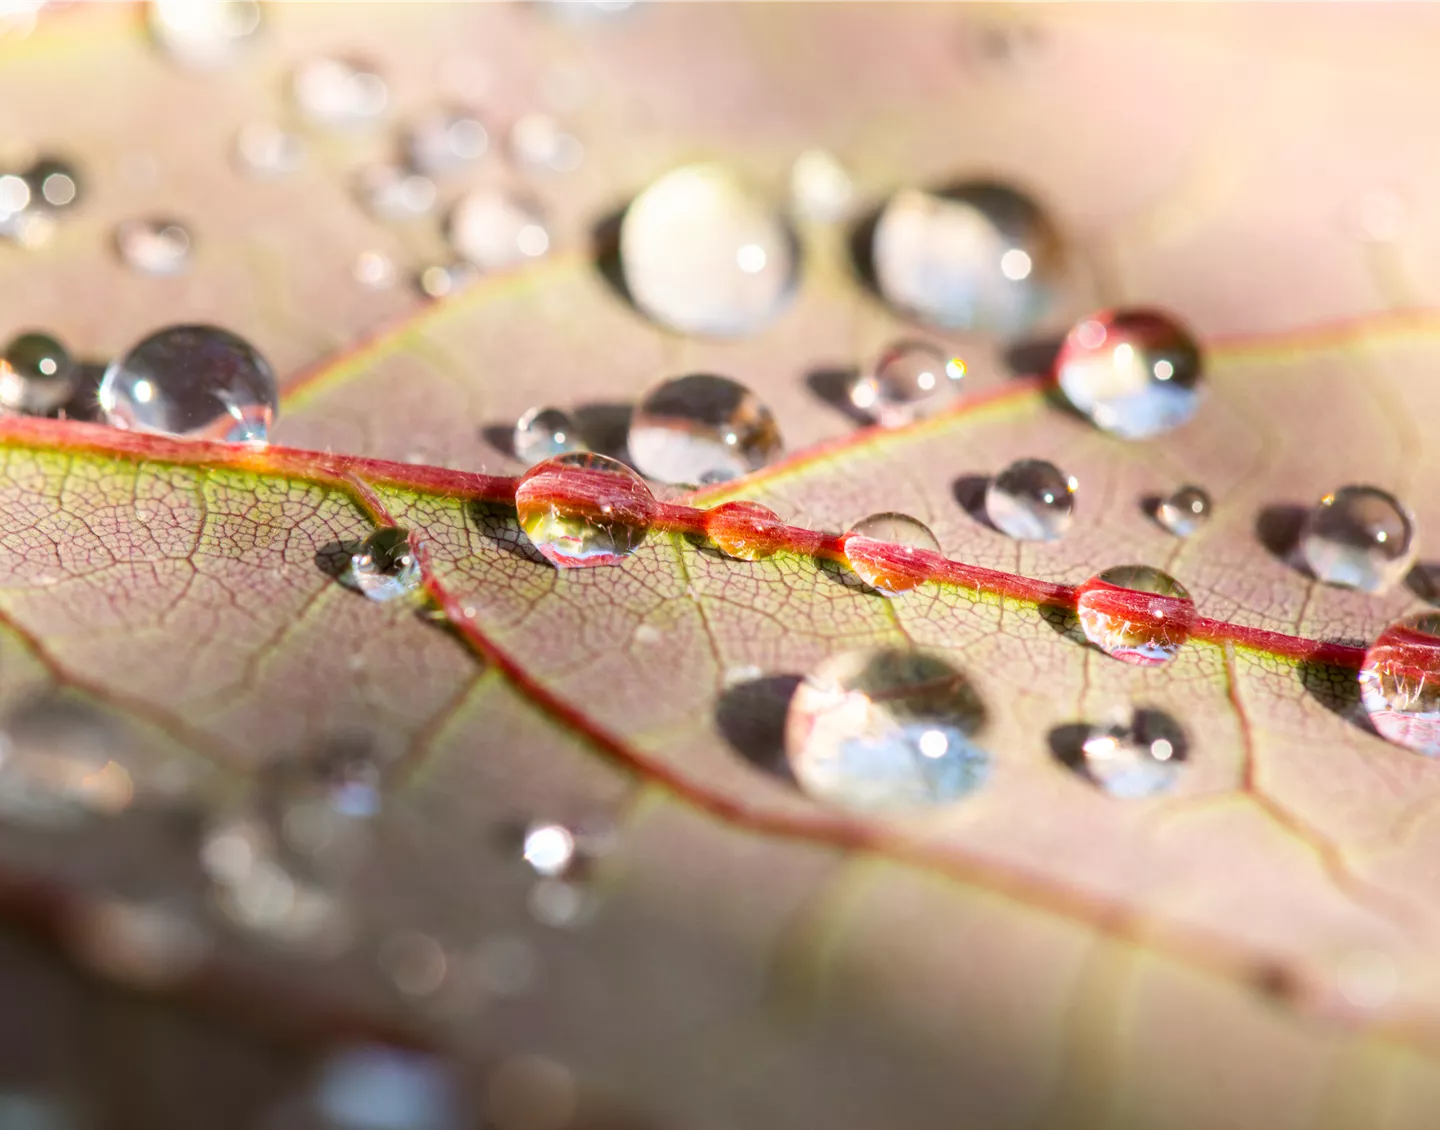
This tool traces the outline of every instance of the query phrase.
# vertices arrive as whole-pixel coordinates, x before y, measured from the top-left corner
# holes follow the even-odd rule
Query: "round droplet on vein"
[[[1110,568],[1086,581],[1077,591],[1077,612],[1083,632],[1089,641],[1112,657],[1140,665],[1158,665],[1172,659],[1190,635],[1196,614],[1189,592],[1171,576],[1147,565],[1129,565]]]
[[[1156,711],[1137,711],[1130,723],[1119,722],[1106,726],[1090,726],[1081,746],[1078,766],[1090,780],[1111,796],[1122,799],[1139,799],[1170,791],[1177,782],[1185,752],[1183,735],[1174,720]]]
[[[975,742],[987,719],[983,704],[966,677],[942,660],[921,652],[881,649],[849,652],[828,659],[802,681],[791,700],[785,725],[785,748],[796,781],[815,799],[862,811],[898,810],[951,803],[980,787],[989,775],[990,755]]]
[[[416,170],[429,175],[438,175],[462,169],[481,159],[489,148],[489,134],[480,118],[469,111],[453,107],[438,107],[424,112],[410,123],[404,134],[403,147],[410,166]]]
[[[1345,486],[1324,497],[1307,516],[1299,540],[1301,556],[1317,578],[1325,583],[1377,593],[1387,590],[1407,575],[1416,557],[1415,520],[1409,509],[1390,493],[1368,485]]]
[[[580,436],[578,427],[573,419],[562,410],[548,407],[539,407],[531,409],[521,416],[514,429],[512,440],[514,456],[528,466],[564,453],[586,450],[586,446]]]
[[[46,156],[36,160],[25,173],[24,179],[30,191],[30,200],[34,207],[57,212],[65,211],[78,205],[81,200],[81,182],[79,174],[71,163],[59,158]]]
[[[516,491],[516,508],[521,527],[532,543],[551,563],[561,568],[617,564],[636,550],[646,536],[656,508],[654,497],[640,476],[617,460],[593,453],[575,452],[554,457],[532,467],[521,479]]]
[[[1202,400],[1202,362],[1200,349],[1193,337],[1171,317],[1151,309],[1107,311],[1090,316],[1075,326],[1065,338],[1054,365],[1060,389],[1071,404],[1103,430],[1128,439],[1141,439],[1163,433],[1190,421]]]
[[[867,584],[885,595],[901,593],[914,588],[929,578],[931,564],[916,556],[917,552],[939,554],[939,543],[929,528],[914,518],[900,513],[887,512],[869,516],[856,523],[844,537],[844,550],[849,567]]]
[[[1068,270],[1061,237],[1037,205],[1028,197],[1005,185],[974,181],[943,191],[902,190],[890,198],[880,214],[873,235],[871,259],[879,291],[888,302],[933,324],[1015,337],[1033,328],[1053,306]]]
[[[76,368],[66,348],[50,335],[38,332],[29,332],[17,336],[8,344],[0,361],[0,408],[29,415],[45,415],[55,411],[68,402],[75,391]]]
[[[795,287],[800,252],[792,232],[774,205],[723,165],[704,164],[681,167],[659,178],[637,196],[625,212],[620,231],[620,260],[627,292],[641,310],[657,322],[683,333],[724,336],[753,334],[774,319],[789,302]]]
[[[773,555],[783,543],[784,523],[774,511],[758,503],[747,501],[735,501],[719,505],[706,513],[705,528],[707,537],[727,556],[744,560],[760,560]]]
[[[178,275],[188,267],[192,251],[192,241],[188,229],[176,220],[163,218],[145,218],[122,221],[115,230],[115,246],[123,262],[136,272],[156,276]]]
[[[414,553],[409,532],[403,528],[391,526],[378,529],[366,538],[352,556],[349,577],[351,585],[372,601],[386,602],[418,593],[422,579],[418,561]]]
[[[500,270],[542,257],[550,250],[550,232],[544,210],[537,200],[523,194],[491,186],[470,191],[455,204],[447,219],[447,234],[451,247],[459,256],[483,270]]]
[[[1074,496],[1079,485],[1073,476],[1067,476],[1051,463],[1036,459],[1021,459],[1004,469],[987,484],[984,502],[987,517],[1003,533],[1020,540],[1049,541],[1058,539],[1067,532],[1073,522]]]
[[[1428,612],[1406,618],[1385,629],[1368,650],[1359,676],[1362,703],[1377,731],[1388,740],[1428,757],[1440,757],[1440,613]]]
[[[710,374],[692,374],[662,381],[645,394],[634,410],[628,435],[628,450],[637,468],[648,477],[669,484],[703,485],[728,481],[761,468],[781,454],[782,444],[778,427],[768,407],[745,386],[726,377]]]
[[[213,69],[232,62],[261,26],[261,5],[254,0],[151,0],[148,6],[148,26],[151,37],[164,54],[181,66],[199,70]]]
[[[266,442],[270,425],[279,407],[276,378],[267,361],[247,342],[226,330],[207,325],[180,325],[159,330],[110,362],[98,389],[98,401],[107,423],[122,429],[239,442]]]
[[[1155,511],[1155,518],[1164,528],[1176,536],[1184,538],[1192,535],[1208,522],[1213,506],[1210,496],[1203,488],[1193,485],[1186,485],[1178,488],[1168,496],[1160,500]]]
[[[388,91],[385,81],[370,64],[353,58],[322,56],[302,62],[292,74],[291,85],[292,96],[301,115],[313,124],[333,128],[353,127],[374,121],[383,114],[388,103]]]
[[[940,410],[952,403],[959,392],[966,372],[964,361],[927,344],[915,342],[899,342],[886,347],[869,371],[860,375],[851,387],[849,395],[852,404],[885,427],[903,426]]]

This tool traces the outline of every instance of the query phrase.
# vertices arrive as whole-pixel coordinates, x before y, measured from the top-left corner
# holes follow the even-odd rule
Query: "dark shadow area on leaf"
[[[732,686],[721,695],[716,710],[716,724],[722,736],[741,756],[761,770],[790,784],[795,784],[784,750],[785,719],[790,701],[801,680],[796,674],[762,677]]]
[[[551,564],[529,540],[517,524],[514,509],[485,502],[474,502],[468,509],[469,515],[475,522],[477,533],[494,548],[525,561],[550,567]]]
[[[316,551],[314,559],[317,568],[326,575],[338,580],[343,579],[349,572],[352,557],[360,549],[361,541],[356,539],[331,541]]]
[[[1312,576],[1299,557],[1299,539],[1308,512],[1307,508],[1293,504],[1274,504],[1261,509],[1256,518],[1255,527],[1256,537],[1270,554],[1283,563],[1302,572],[1307,576]]]
[[[581,437],[590,450],[629,463],[628,434],[634,407],[629,404],[609,402],[594,402],[577,405],[571,411]]]
[[[1061,724],[1051,730],[1048,736],[1048,743],[1053,756],[1063,765],[1074,771],[1083,772],[1084,762],[1083,747],[1093,728],[1090,724],[1079,722]]]
[[[1160,508],[1164,501],[1162,496],[1154,494],[1147,494],[1141,498],[1139,503],[1142,513],[1149,519],[1162,529],[1166,528],[1161,521],[1159,515]]]
[[[830,582],[851,591],[884,599],[891,599],[864,581],[860,576],[843,563],[823,558],[816,560],[817,569],[821,576]]]
[[[64,418],[89,422],[99,422],[103,420],[98,401],[98,390],[106,368],[104,364],[89,362],[78,362],[75,367],[76,376],[74,389],[70,398],[55,414]]]
[[[859,281],[876,296],[880,295],[873,255],[873,239],[883,207],[881,203],[868,210],[854,222],[847,238],[848,250],[852,268]]]
[[[1037,609],[1042,621],[1059,635],[1082,646],[1089,646],[1089,642],[1085,637],[1075,610],[1058,604],[1040,604]]]
[[[1175,718],[1166,712],[1152,708],[1138,708],[1132,715],[1129,724],[1136,739],[1145,745],[1164,739],[1172,749],[1168,760],[1182,762],[1188,759],[1189,741],[1185,730]],[[1048,742],[1053,756],[1064,766],[1085,775],[1084,745],[1088,738],[1105,730],[1104,725],[1081,722],[1060,724],[1049,732]]]
[[[996,530],[985,509],[985,497],[991,477],[977,474],[964,474],[953,480],[951,488],[953,496],[962,509],[975,521],[988,529]]]
[[[857,377],[857,369],[831,366],[818,368],[806,374],[805,383],[816,398],[845,415],[849,420],[859,426],[872,426],[875,420],[853,404],[850,398],[850,391]]]
[[[1366,733],[1378,735],[1360,700],[1360,687],[1356,671],[1348,668],[1308,661],[1299,665],[1299,675],[1302,686],[1308,695],[1327,709]]]
[[[499,453],[508,458],[516,458],[514,447],[514,424],[507,425],[497,423],[483,425],[480,429],[481,438]]]
[[[1418,563],[1410,570],[1405,579],[1406,586],[1418,597],[1433,605],[1440,605],[1440,563]]]
[[[1004,349],[1003,358],[1012,375],[1019,377],[1048,377],[1052,375],[1057,357],[1065,336],[1046,335],[1041,337],[1025,339],[1011,344]]]
[[[590,234],[592,258],[597,270],[606,284],[618,298],[633,309],[635,304],[626,284],[620,254],[620,229],[629,201],[606,213],[591,227]]]

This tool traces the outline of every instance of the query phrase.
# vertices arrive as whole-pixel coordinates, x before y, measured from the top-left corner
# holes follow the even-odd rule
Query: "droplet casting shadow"
[[[470,517],[474,520],[478,534],[495,548],[528,562],[550,566],[550,563],[516,525],[514,508],[501,507],[492,503],[476,502],[469,507]]]
[[[849,420],[859,426],[866,427],[877,423],[872,417],[854,405],[850,399],[850,390],[858,376],[855,368],[825,367],[806,373],[805,382],[810,391],[821,401],[845,415]]]
[[[359,549],[361,541],[353,539],[329,542],[316,551],[314,559],[317,568],[326,575],[337,580],[342,579],[349,571],[352,557]]]
[[[1059,635],[1074,643],[1084,646],[1091,646],[1082,629],[1076,610],[1055,604],[1042,604],[1037,607],[1041,620]]]
[[[1418,597],[1433,605],[1440,605],[1440,563],[1417,563],[1405,577],[1406,586]]]
[[[620,254],[620,229],[629,201],[604,214],[592,227],[590,233],[593,262],[602,279],[613,293],[628,306],[635,310],[635,304],[626,284]]]
[[[1368,734],[1379,736],[1361,702],[1359,682],[1355,670],[1313,662],[1305,662],[1299,665],[1299,677],[1303,688],[1309,696],[1330,711]],[[1354,641],[1335,641],[1350,643]]]
[[[76,381],[71,397],[55,414],[70,419],[88,422],[101,422],[103,418],[98,401],[98,389],[107,366],[97,363],[81,362],[76,365]]]
[[[480,430],[481,437],[490,446],[506,458],[512,459],[516,458],[513,441],[514,433],[514,424],[507,425],[497,423],[483,425]]]
[[[873,255],[873,243],[875,231],[883,208],[883,204],[874,207],[858,218],[852,226],[847,239],[850,262],[856,277],[873,295],[880,296]]]
[[[721,694],[716,710],[715,722],[721,734],[737,753],[759,769],[794,786],[795,781],[784,752],[785,720],[791,698],[802,679],[796,674],[763,677],[734,685]]]
[[[1150,743],[1163,739],[1169,742],[1172,750],[1170,760],[1180,762],[1187,760],[1189,749],[1188,735],[1178,721],[1166,712],[1151,708],[1139,708],[1133,713],[1130,724],[1135,735],[1141,742]],[[1084,744],[1094,728],[1091,724],[1082,722],[1060,724],[1049,732],[1048,741],[1052,754],[1060,763],[1077,772],[1084,772]]]
[[[1052,754],[1061,764],[1074,771],[1083,771],[1084,760],[1083,745],[1093,729],[1089,724],[1081,722],[1061,724],[1051,730],[1048,736],[1048,741]]]
[[[1021,340],[1006,347],[1003,354],[1005,362],[1013,375],[1019,377],[1049,377],[1053,375],[1057,358],[1065,337],[1048,335],[1043,337]]]
[[[1139,504],[1141,510],[1144,515],[1162,529],[1166,528],[1160,519],[1159,514],[1160,508],[1164,501],[1162,496],[1150,494],[1142,497]]]
[[[850,591],[883,599],[892,599],[866,582],[856,573],[841,563],[825,559],[818,559],[816,563],[817,571],[826,580]]]
[[[587,446],[593,451],[629,463],[628,434],[634,407],[630,404],[606,402],[594,402],[579,405],[571,409],[571,413]]]
[[[1299,539],[1308,512],[1306,508],[1295,504],[1275,504],[1262,509],[1256,517],[1255,530],[1257,538],[1270,554],[1286,565],[1308,576],[1314,576],[1299,557]]]
[[[966,474],[955,479],[952,484],[952,494],[959,505],[974,521],[991,530],[996,530],[985,509],[985,497],[990,481],[990,477],[976,474]]]

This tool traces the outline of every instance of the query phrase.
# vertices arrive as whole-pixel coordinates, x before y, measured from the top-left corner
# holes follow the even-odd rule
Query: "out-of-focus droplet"
[[[1034,459],[1022,459],[1008,466],[989,482],[985,495],[986,516],[1001,532],[1020,540],[1049,541],[1058,539],[1067,532],[1073,522],[1074,498],[1078,485],[1074,477],[1066,475],[1048,461]]]
[[[255,121],[245,125],[237,132],[234,143],[234,160],[240,171],[255,177],[278,177],[295,171],[302,165],[305,155],[305,143],[300,136],[271,122]]]
[[[777,513],[761,504],[749,501],[735,501],[722,504],[707,511],[705,523],[706,536],[727,556],[743,560],[759,560],[772,556],[781,545],[784,524]]]
[[[580,926],[591,918],[598,902],[589,888],[582,884],[557,878],[544,878],[532,885],[527,900],[527,906],[533,918],[542,925],[558,928],[572,928]]]
[[[392,163],[383,162],[365,166],[356,177],[355,190],[357,199],[372,217],[385,221],[402,221],[427,215],[434,211],[438,198],[438,191],[435,184],[429,177]]]
[[[75,390],[76,370],[73,361],[62,343],[46,333],[28,332],[15,337],[6,347],[0,362],[0,408],[31,415],[46,415],[57,410],[69,401]]]
[[[692,485],[724,482],[759,469],[777,457],[783,447],[778,427],[770,410],[750,389],[727,377],[701,373],[666,379],[647,392],[633,411],[628,438],[628,450],[637,468],[645,475],[660,482]]]
[[[1191,420],[1202,400],[1202,362],[1200,350],[1193,337],[1171,317],[1156,311],[1140,309],[1102,312],[1084,319],[1069,332],[1056,359],[1055,369],[1060,389],[1073,406],[1103,430],[1128,439],[1142,439],[1166,432]]]
[[[131,775],[123,763],[126,758],[124,737],[108,717],[80,702],[64,697],[45,697],[23,704],[5,722],[0,735],[0,816],[41,825],[66,825],[93,815],[113,815],[126,809],[133,799],[135,786]]]
[[[853,525],[844,538],[844,548],[848,564],[866,583],[881,593],[892,594],[909,591],[927,579],[929,566],[914,557],[917,551],[939,554],[939,542],[928,527],[910,516],[898,513],[882,513],[870,516]]]
[[[168,57],[180,65],[199,70],[207,70],[223,66],[233,61],[261,26],[261,7],[255,0],[152,0],[148,5],[148,24],[150,33],[155,42]]]
[[[1428,757],[1440,757],[1440,614],[1429,612],[1408,617],[1386,628],[1368,650],[1359,677],[1362,702],[1377,731],[1388,740]]]
[[[801,787],[814,798],[861,811],[900,809],[949,803],[978,788],[988,776],[990,757],[975,741],[987,717],[980,698],[965,677],[942,660],[920,652],[882,649],[844,653],[826,660],[801,683],[791,700],[785,727],[785,744],[790,766]]]
[[[444,983],[448,969],[448,961],[444,949],[433,937],[413,931],[406,931],[389,938],[381,945],[378,960],[380,967],[390,978],[399,992],[408,997],[426,997],[438,991]]]
[[[249,343],[224,329],[203,325],[181,325],[159,330],[111,361],[98,389],[98,402],[108,424],[122,429],[241,442],[267,442],[269,428],[278,409],[278,385],[269,364]]]
[[[511,153],[518,163],[528,168],[560,172],[572,171],[580,166],[584,153],[583,145],[575,136],[565,131],[555,119],[548,114],[533,112],[518,117],[511,129],[509,140]]]
[[[564,1130],[572,1125],[578,1104],[577,1089],[572,1073],[560,1063],[538,1056],[518,1056],[503,1060],[489,1076],[486,1100],[487,1122],[497,1130]]]
[[[1032,200],[1007,186],[977,181],[939,192],[905,189],[893,195],[879,215],[870,256],[880,292],[892,304],[933,324],[994,333],[1009,339],[1033,329],[1053,306],[1068,269],[1062,241],[1054,226]]]
[[[352,276],[360,285],[372,290],[386,289],[394,285],[397,273],[393,260],[383,252],[375,250],[365,250],[357,256],[352,266]]]
[[[74,166],[67,161],[53,157],[42,157],[33,163],[23,176],[28,187],[32,206],[47,209],[54,212],[62,212],[78,205],[81,199],[81,183],[79,175]]]
[[[422,579],[419,564],[412,547],[409,532],[401,527],[390,526],[378,529],[364,540],[352,557],[349,578],[353,586],[372,601],[385,602],[414,595],[419,591]]]
[[[573,419],[562,410],[548,407],[536,407],[524,413],[517,422],[512,437],[513,452],[517,459],[528,465],[566,453],[586,450],[586,446],[580,436],[578,427]]]
[[[115,246],[123,262],[134,271],[155,276],[167,276],[181,273],[188,267],[192,251],[192,239],[185,225],[173,220],[162,218],[143,218],[123,221],[117,226],[115,233]]]
[[[723,165],[704,164],[683,167],[665,174],[640,193],[626,211],[620,230],[620,258],[627,290],[639,308],[657,322],[684,333],[734,337],[754,333],[772,321],[791,300],[796,283],[800,253],[793,234],[772,203]]]
[[[413,169],[434,176],[457,171],[473,164],[485,155],[489,147],[489,135],[482,121],[473,113],[457,107],[435,107],[417,116],[405,130],[403,144],[407,160]]]
[[[1189,637],[1196,614],[1193,602],[1186,589],[1171,576],[1147,565],[1126,565],[1104,570],[1081,585],[1077,591],[1077,612],[1085,638],[1112,657],[1140,665],[1156,665],[1172,660]]]
[[[459,1130],[474,1123],[463,1115],[459,1089],[452,1074],[439,1059],[425,1053],[380,1045],[358,1045],[333,1054],[322,1064],[309,1103],[324,1130]]]
[[[1138,799],[1166,792],[1173,788],[1178,778],[1184,752],[1178,727],[1167,717],[1152,711],[1137,712],[1131,723],[1117,723],[1104,727],[1092,727],[1083,741],[1079,766],[1087,777],[1112,797],[1124,799]]]
[[[1155,516],[1162,526],[1177,537],[1189,537],[1207,523],[1210,517],[1213,505],[1209,495],[1202,487],[1186,485],[1178,488],[1171,494],[1160,501],[1156,509]]]
[[[157,902],[148,903],[114,900],[84,903],[70,919],[67,932],[71,950],[85,965],[108,978],[142,989],[170,988],[184,982],[201,966],[212,944],[204,930],[185,911]],[[10,1126],[0,1117],[0,1126]]]
[[[795,215],[806,220],[819,223],[833,222],[844,218],[851,208],[855,195],[853,181],[848,171],[835,155],[823,149],[811,149],[802,152],[792,165],[790,178],[791,206]]]
[[[385,81],[368,63],[352,58],[321,56],[302,62],[292,74],[291,88],[294,101],[302,116],[313,124],[325,127],[351,127],[373,122],[385,112],[388,102],[388,91]]]
[[[860,374],[848,392],[851,403],[886,428],[902,426],[940,410],[952,403],[960,390],[967,370],[964,361],[927,344],[915,342],[898,342],[886,347],[869,370]]]
[[[447,233],[450,244],[455,253],[482,270],[499,270],[542,257],[550,250],[551,240],[546,213],[538,201],[521,193],[491,186],[474,190],[461,198],[450,212],[447,223]]]
[[[619,461],[593,453],[574,452],[561,455],[535,465],[522,478],[516,490],[516,507],[520,525],[531,542],[553,564],[561,568],[618,564],[643,542],[656,508],[655,498],[640,476]]]
[[[1345,486],[1324,497],[1310,512],[1301,531],[1298,548],[1315,577],[1326,583],[1376,593],[1389,589],[1408,573],[1416,558],[1415,521],[1409,509],[1390,493],[1368,485]]]
[[[421,271],[417,279],[418,286],[425,295],[433,299],[446,298],[458,293],[472,284],[480,276],[477,268],[471,263],[461,260],[446,264],[433,264],[426,267]]]
[[[554,823],[536,823],[527,828],[524,839],[523,858],[539,874],[545,876],[561,876],[570,868],[576,857],[576,844],[574,835],[565,825]]]

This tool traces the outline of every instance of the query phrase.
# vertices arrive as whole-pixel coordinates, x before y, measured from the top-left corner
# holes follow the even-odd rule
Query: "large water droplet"
[[[1170,495],[1160,501],[1154,515],[1162,526],[1177,537],[1190,537],[1209,520],[1213,504],[1209,495],[1202,487],[1186,485],[1178,488]]]
[[[861,811],[896,809],[949,803],[980,787],[989,773],[989,755],[973,741],[985,722],[984,706],[965,677],[940,659],[919,652],[892,650],[849,651],[826,660],[799,685],[790,703],[785,728],[785,743],[791,769],[804,791],[819,799]]]
[[[523,476],[516,490],[516,506],[520,525],[535,547],[558,568],[616,564],[634,551],[644,539],[657,506],[650,490],[636,473],[618,461],[598,454],[577,452],[558,456],[536,465]]]
[[[959,391],[966,372],[965,363],[959,357],[949,356],[932,346],[915,342],[899,342],[887,347],[879,356],[870,371],[859,376],[849,392],[851,403],[885,427],[899,427],[933,413],[952,403]]]
[[[45,415],[57,410],[72,397],[75,386],[75,367],[67,350],[58,340],[44,333],[30,332],[19,335],[9,343],[0,362],[0,405],[9,410],[34,415]]]
[[[236,58],[245,44],[261,25],[261,6],[254,0],[152,0],[148,7],[148,23],[151,36],[163,52],[172,60],[186,67],[202,70],[223,66]]]
[[[426,215],[434,210],[438,199],[438,188],[429,177],[391,162],[381,162],[364,167],[356,177],[355,190],[357,199],[372,217],[385,221],[401,221]]]
[[[1414,517],[1392,494],[1371,486],[1345,486],[1324,497],[1310,512],[1300,534],[1299,547],[1303,558],[1318,579],[1326,583],[1373,592],[1383,592],[1404,577],[1413,564],[1416,554]]]
[[[1189,333],[1167,315],[1144,309],[1103,312],[1082,321],[1069,332],[1055,361],[1058,384],[1070,403],[1103,430],[1130,439],[1143,439],[1172,429],[1191,420],[1200,402],[1202,369],[1200,349]]]
[[[412,121],[405,133],[403,144],[407,159],[413,168],[426,174],[437,175],[461,169],[483,158],[489,147],[488,132],[479,118],[466,110],[450,107],[441,107],[427,111]]]
[[[521,416],[514,429],[512,440],[515,458],[528,465],[565,453],[586,450],[574,420],[562,410],[548,407],[538,407],[531,409]]]
[[[917,520],[901,513],[886,512],[869,516],[853,525],[845,537],[844,548],[848,564],[868,585],[882,593],[891,594],[908,591],[927,579],[930,566],[915,557],[916,550],[939,554],[939,543],[929,528]]]
[[[1092,727],[1081,747],[1080,767],[1092,781],[1111,796],[1124,799],[1138,799],[1169,791],[1176,784],[1183,755],[1182,742],[1178,727],[1167,717],[1151,711],[1138,712],[1130,724],[1116,723],[1106,727]]]
[[[781,545],[784,523],[774,511],[758,503],[747,501],[735,501],[722,504],[708,511],[706,515],[706,535],[725,555],[744,560],[760,560],[773,555]]]
[[[758,469],[779,455],[782,445],[778,428],[769,409],[745,386],[726,377],[710,374],[693,374],[664,380],[647,392],[633,411],[628,437],[628,450],[637,468],[649,477],[665,483],[694,485],[724,482]]]
[[[123,429],[226,440],[232,442],[265,442],[278,405],[277,383],[271,367],[253,347],[234,334],[210,325],[184,325],[165,328],[149,336],[109,363],[98,390],[98,402],[108,423]]]
[[[373,601],[384,602],[412,595],[418,591],[421,583],[419,563],[413,551],[408,531],[399,527],[385,527],[375,531],[364,540],[352,557],[349,578],[353,587]]]
[[[1174,578],[1148,565],[1127,565],[1106,569],[1078,587],[1077,612],[1085,638],[1112,657],[1140,665],[1156,665],[1172,660],[1189,635],[1196,615],[1189,593]]]
[[[1029,198],[1000,184],[976,182],[937,192],[908,189],[895,193],[881,212],[873,235],[872,262],[879,290],[890,303],[931,323],[1013,337],[1033,328],[1052,305],[1066,270],[1061,239],[1047,218]]]
[[[544,256],[550,248],[550,237],[546,215],[539,202],[528,196],[496,187],[475,189],[460,199],[448,215],[447,228],[449,242],[456,253],[482,270],[499,270]]]
[[[162,218],[143,218],[123,221],[117,226],[115,233],[116,249],[127,266],[141,273],[157,276],[176,275],[187,268],[191,255],[192,243],[190,234],[184,225],[174,220]]]
[[[771,203],[723,165],[704,164],[681,167],[659,178],[637,196],[626,211],[620,230],[620,255],[627,290],[640,309],[656,321],[684,333],[730,336],[754,333],[778,315],[792,295],[796,280],[799,250],[790,229]]]
[[[30,191],[30,201],[33,206],[57,212],[67,210],[79,204],[81,196],[81,183],[79,175],[74,166],[67,161],[54,157],[42,157],[34,162],[25,174],[25,181]]]
[[[1428,612],[1406,618],[1385,629],[1368,650],[1359,677],[1362,702],[1374,726],[1384,738],[1428,757],[1440,757],[1440,613]]]
[[[545,876],[560,876],[570,868],[576,857],[576,844],[574,834],[564,825],[552,823],[537,823],[530,826],[526,831],[523,847],[523,858],[539,874]]]
[[[370,65],[357,59],[338,57],[317,57],[301,63],[292,75],[291,86],[293,98],[302,116],[314,124],[329,127],[349,127],[373,121],[386,111],[388,92],[385,81]]]
[[[1020,540],[1052,541],[1067,533],[1073,521],[1074,497],[1078,484],[1073,477],[1065,475],[1050,462],[1034,459],[1023,459],[1011,464],[989,482],[985,495],[986,516],[1003,533]]]

